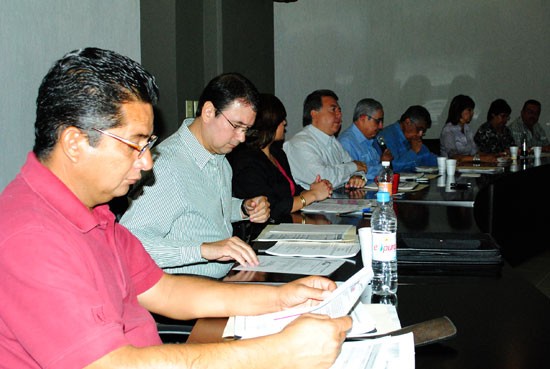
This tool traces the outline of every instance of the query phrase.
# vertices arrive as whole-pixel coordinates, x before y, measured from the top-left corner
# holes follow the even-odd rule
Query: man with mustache
[[[353,160],[335,137],[341,127],[342,116],[337,96],[332,90],[316,90],[307,96],[304,102],[303,117],[303,124],[304,128],[291,139],[284,144],[283,148],[288,157],[289,162],[295,181],[304,188],[309,189],[309,184],[314,182],[317,175],[330,181],[335,188],[344,185],[348,188],[362,188],[366,184],[363,174],[367,172],[367,165],[361,161]]]

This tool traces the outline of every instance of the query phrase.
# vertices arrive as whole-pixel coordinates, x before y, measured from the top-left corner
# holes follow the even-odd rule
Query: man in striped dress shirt
[[[233,73],[215,77],[204,89],[199,100],[196,119],[186,119],[179,130],[169,137],[154,150],[155,168],[131,191],[129,207],[120,222],[141,240],[145,248],[160,267],[170,274],[195,274],[219,278],[225,276],[231,268],[234,260],[244,265],[258,265],[258,259],[251,247],[238,237],[232,237],[232,223],[249,217],[252,222],[264,223],[269,217],[269,204],[264,196],[245,200],[232,198],[232,170],[225,156],[244,140],[246,132],[254,122],[258,105],[258,93],[253,84],[241,75]]]

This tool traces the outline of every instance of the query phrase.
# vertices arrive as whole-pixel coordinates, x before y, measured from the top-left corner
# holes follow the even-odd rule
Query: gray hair
[[[357,121],[362,115],[367,115],[371,117],[375,115],[378,110],[383,110],[381,103],[371,98],[366,98],[359,101],[356,105],[353,115],[353,122]]]

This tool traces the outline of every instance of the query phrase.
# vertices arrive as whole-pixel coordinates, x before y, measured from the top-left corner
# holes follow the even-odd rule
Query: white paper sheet
[[[301,315],[307,313],[325,314],[333,318],[344,316],[348,314],[356,303],[373,276],[372,271],[363,268],[332,292],[330,296],[318,305],[313,307],[291,309],[275,313],[252,316],[239,316],[235,317],[235,336],[243,338],[249,338],[268,335],[280,332],[284,327]]]
[[[392,336],[355,342],[344,342],[340,354],[330,369],[413,369],[415,365],[414,340],[412,332],[398,336]]]
[[[329,258],[349,258],[355,256],[360,250],[360,244],[356,242],[354,243],[326,243],[304,242],[292,242],[278,241],[275,245],[265,251],[268,254],[277,256],[298,257],[309,257],[314,258],[318,257]]]
[[[299,258],[262,255],[257,255],[260,262],[259,266],[249,267],[244,267],[240,265],[234,268],[234,270],[240,270],[266,272],[277,273],[300,274],[305,275],[315,275],[326,276],[331,274],[347,261],[340,259]]]
[[[339,224],[335,225],[321,225],[307,224],[283,223],[272,227],[268,226],[260,235],[257,239],[257,241],[276,241],[280,240],[291,241],[314,241],[318,242],[353,241],[355,233],[353,232],[354,226],[350,225],[343,225]]]
[[[301,211],[305,213],[329,213],[334,214],[352,212],[360,212],[366,209],[372,209],[376,204],[376,200],[364,199],[327,199],[322,201],[313,203],[302,209]]]

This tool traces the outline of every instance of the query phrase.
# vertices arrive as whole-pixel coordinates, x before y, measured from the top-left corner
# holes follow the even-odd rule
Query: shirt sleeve
[[[325,163],[319,150],[312,142],[302,141],[296,143],[291,141],[285,143],[284,150],[287,155],[288,159],[295,181],[306,189],[310,189],[310,184],[313,183],[318,174],[321,178],[329,180],[335,188],[344,185],[357,170],[357,166],[352,160],[348,153],[340,146],[334,150],[338,150],[343,159],[341,163],[333,165]]]
[[[441,154],[442,156],[451,157],[456,153],[457,153],[456,140],[454,136],[451,132],[450,130],[443,128],[440,138],[440,146]]]
[[[121,223],[140,240],[146,250],[161,268],[179,267],[185,265],[206,261],[201,255],[202,240],[184,239],[171,239],[166,237],[169,233],[175,220],[181,216],[181,212],[185,210],[184,205],[175,200],[180,197],[175,193],[180,187],[173,180],[176,176],[167,172],[147,179],[156,181],[154,186],[148,186],[148,181],[142,182],[141,187],[143,194],[137,200],[131,201],[128,209],[121,219]],[[169,170],[159,166],[153,170]]]

